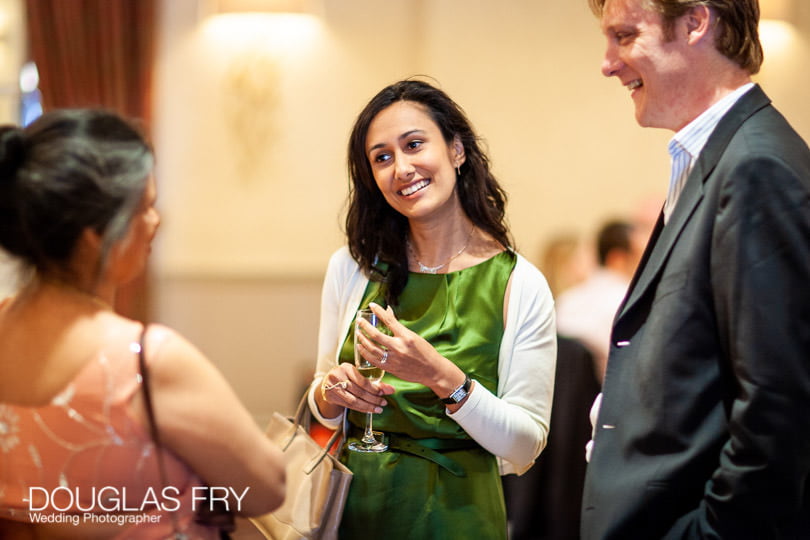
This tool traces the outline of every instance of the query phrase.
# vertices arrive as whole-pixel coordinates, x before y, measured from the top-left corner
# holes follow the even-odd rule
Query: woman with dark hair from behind
[[[506,521],[500,475],[527,471],[546,443],[552,392],[556,347],[552,298],[543,275],[514,250],[505,220],[505,194],[489,169],[489,161],[463,111],[442,90],[419,80],[404,80],[382,89],[359,114],[350,137],[348,162],[351,179],[346,227],[348,245],[332,255],[323,290],[317,368],[309,396],[311,411],[323,424],[334,427],[348,410],[351,442],[361,436],[366,413],[374,413],[374,428],[383,433],[389,450],[379,453],[342,452],[342,457],[354,474],[340,531],[341,538],[506,538]],[[358,348],[363,357],[386,372],[380,384],[368,381],[355,368],[352,322],[357,309],[370,307],[392,332],[390,337],[364,324]]]
[[[206,493],[204,486],[227,489],[229,509],[248,515],[261,514],[279,506],[284,496],[284,467],[280,451],[264,436],[222,376],[194,346],[167,326],[142,324],[118,315],[111,309],[117,288],[142,273],[160,219],[154,205],[156,198],[152,150],[133,125],[110,113],[87,109],[49,112],[26,128],[0,127],[0,246],[31,268],[32,277],[15,295],[0,302],[0,538],[168,538],[176,531],[190,538],[215,538],[215,528],[194,522],[194,510]],[[139,370],[138,351],[142,335],[152,397],[162,451],[153,445]],[[157,458],[163,455],[162,475]]]

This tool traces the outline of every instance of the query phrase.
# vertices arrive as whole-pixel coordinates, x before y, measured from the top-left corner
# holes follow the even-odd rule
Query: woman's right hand
[[[357,368],[352,363],[344,362],[331,369],[323,378],[319,389],[316,393],[316,400],[322,415],[329,418],[337,417],[344,407],[364,413],[382,413],[382,408],[388,404],[384,397],[394,393],[394,387],[384,382],[374,383],[362,376]]]

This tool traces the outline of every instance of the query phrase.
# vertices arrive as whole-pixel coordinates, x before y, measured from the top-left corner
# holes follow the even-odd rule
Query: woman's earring
[[[458,177],[461,177],[460,169],[460,165],[456,165],[456,168]]]

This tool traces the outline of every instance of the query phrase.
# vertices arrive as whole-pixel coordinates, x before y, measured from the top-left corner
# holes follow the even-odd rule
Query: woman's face
[[[448,145],[439,128],[421,104],[407,101],[399,101],[382,110],[371,122],[366,137],[366,153],[377,185],[389,205],[410,220],[430,220],[448,217],[455,211],[461,211],[456,190],[456,167],[461,165],[465,158],[463,146],[458,138]]]
[[[160,223],[160,217],[155,207],[156,197],[156,186],[154,177],[150,175],[142,198],[133,216],[127,233],[116,247],[113,255],[116,259],[115,268],[115,279],[117,283],[127,283],[142,273],[146,266],[146,262],[151,250],[151,244]]]

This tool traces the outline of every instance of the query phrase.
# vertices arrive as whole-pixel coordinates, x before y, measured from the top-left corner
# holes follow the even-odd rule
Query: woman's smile
[[[398,191],[400,195],[407,197],[416,193],[428,186],[432,182],[428,179],[422,179],[413,183]]]

